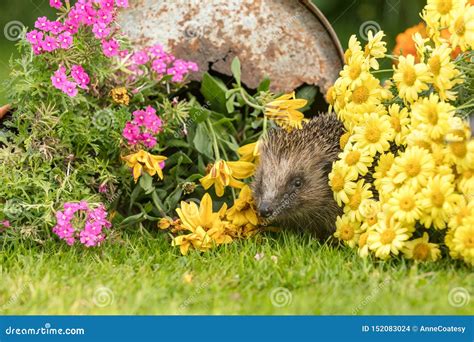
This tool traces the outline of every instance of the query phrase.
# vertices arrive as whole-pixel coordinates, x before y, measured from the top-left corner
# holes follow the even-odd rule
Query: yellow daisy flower
[[[298,109],[305,107],[308,101],[304,99],[296,99],[295,92],[287,94],[283,95],[265,105],[265,116],[275,121],[279,125],[284,128],[288,130],[295,128],[302,129],[302,122],[305,121],[304,116]]]
[[[411,103],[418,99],[418,94],[423,91],[429,89],[427,84],[431,79],[431,77],[427,65],[423,63],[419,63],[415,64],[415,58],[412,54],[405,57],[400,55],[399,59],[398,66],[394,66],[394,72],[393,79],[399,91],[399,96],[408,102]]]
[[[240,161],[250,162],[252,163],[259,164],[260,152],[259,150],[260,140],[256,141],[256,142],[244,145],[240,147],[239,147],[238,151],[237,151],[240,156]]]
[[[357,180],[358,176],[357,172],[353,169],[349,169],[345,167],[340,161],[334,163],[331,173],[329,175],[329,184],[334,194],[334,198],[340,207],[344,203],[349,202],[349,196],[355,193],[356,185],[357,184],[353,181]]]
[[[450,90],[457,84],[462,83],[462,79],[459,78],[460,74],[459,70],[457,70],[454,64],[451,60],[452,49],[446,44],[443,44],[434,49],[429,58],[427,64],[431,73],[432,77],[431,81],[440,97],[444,101],[448,100],[453,101],[455,98],[455,93]]]
[[[352,248],[354,248],[358,240],[359,235],[360,223],[356,221],[352,221],[348,216],[344,215],[342,216],[338,216],[336,222],[336,230],[334,236],[340,240],[345,244]]]
[[[453,230],[457,228],[462,225],[463,220],[467,217],[472,216],[474,217],[474,200],[469,201],[463,196],[461,195],[456,198],[456,202],[454,206],[454,211],[450,218],[447,226]]]
[[[379,69],[379,64],[377,59],[384,58],[387,50],[386,47],[386,42],[382,41],[382,40],[385,35],[383,31],[378,31],[374,36],[372,32],[373,31],[369,31],[367,36],[368,42],[365,47],[364,52],[364,56],[369,59],[369,63],[371,68],[377,70]]]
[[[435,166],[434,161],[430,153],[425,149],[417,147],[408,147],[400,156],[396,157],[393,165],[391,169],[388,173],[388,177],[393,177],[395,183],[403,183],[413,188],[415,191],[421,187],[425,186],[429,178],[433,177]]]
[[[437,229],[443,229],[446,227],[446,223],[454,211],[454,206],[457,202],[458,196],[454,192],[454,176],[450,174],[448,175],[437,175],[429,180],[426,187],[422,189],[422,198],[421,203],[425,211],[425,215],[421,219],[421,223],[427,228],[433,225]]]
[[[421,197],[412,187],[406,186],[402,186],[401,188],[395,191],[391,194],[390,198],[384,207],[384,210],[391,213],[393,218],[402,222],[410,224],[421,218],[422,214]]]
[[[463,225],[456,229],[453,236],[452,242],[454,249],[463,259],[467,263],[474,266],[474,217],[470,216],[463,220]]]
[[[340,146],[341,150],[344,150],[346,145],[347,145],[352,134],[352,132],[353,131],[349,130],[348,131],[341,135],[340,140]]]
[[[460,259],[461,257],[461,255],[456,251],[455,246],[453,243],[453,241],[455,229],[448,229],[444,239],[445,244],[448,248],[450,257],[454,259]]]
[[[384,153],[380,155],[377,166],[375,166],[373,177],[374,179],[374,184],[377,190],[380,191],[381,184],[381,180],[386,177],[388,172],[391,168],[394,162],[395,158],[394,154],[390,152],[386,153]]]
[[[375,252],[376,257],[385,260],[389,258],[390,254],[398,255],[399,251],[403,249],[405,245],[405,241],[409,239],[409,235],[406,228],[402,228],[401,224],[392,220],[392,222],[386,222],[390,220],[380,220],[373,231],[369,231],[367,242],[369,249]]]
[[[368,168],[372,165],[373,159],[368,150],[360,150],[354,147],[353,143],[349,143],[345,148],[344,151],[339,154],[339,158],[344,164],[345,162],[346,167],[355,169],[357,173],[363,176],[368,173]]]
[[[370,231],[365,231],[359,235],[358,244],[358,255],[363,258],[366,258],[369,254],[369,246],[367,242],[368,241],[368,237],[370,233]]]
[[[410,121],[408,110],[407,108],[400,109],[400,106],[397,104],[393,104],[388,108],[388,112],[390,119],[390,123],[395,135],[393,139],[397,145],[405,144],[406,138],[409,131]]]
[[[361,227],[361,231],[366,231],[374,227],[378,223],[378,219],[381,212],[381,203],[375,200],[367,199],[361,204],[360,211],[362,215],[363,219],[363,223]]]
[[[449,26],[449,31],[451,34],[450,41],[453,47],[459,46],[463,52],[474,47],[474,6],[468,6],[462,10],[457,12],[456,15],[451,22]]]
[[[394,132],[391,126],[388,115],[380,117],[377,113],[365,113],[362,118],[363,125],[354,128],[354,133],[353,137],[356,147],[362,149],[367,149],[370,155],[374,157],[377,152],[382,153],[390,148],[389,141],[393,138]]]
[[[436,261],[441,257],[441,253],[438,245],[434,243],[429,243],[429,237],[428,233],[424,232],[422,237],[417,239],[411,240],[406,242],[405,248],[403,250],[404,256],[409,259],[411,259],[422,262],[429,261]]]
[[[120,158],[125,161],[128,167],[132,168],[133,172],[133,176],[135,183],[136,183],[144,170],[147,173],[151,176],[158,174],[159,178],[163,180],[163,175],[161,165],[161,163],[168,158],[163,156],[158,155],[156,156],[142,150],[137,152]]]
[[[362,179],[356,183],[356,187],[353,194],[349,195],[349,201],[345,204],[344,209],[344,214],[354,221],[362,221],[362,217],[361,208],[363,208],[363,203],[367,200],[372,198],[374,194],[370,190],[370,184],[367,183]]]
[[[346,50],[344,55],[345,59],[345,63],[350,63],[352,56],[362,51],[361,45],[356,36],[357,35],[351,35],[351,36],[348,43],[348,49]]]
[[[427,4],[425,7],[426,14],[430,22],[439,21],[441,26],[445,27],[449,25],[453,19],[454,15],[457,11],[461,10],[465,7],[466,0],[428,0]]]
[[[253,225],[258,225],[258,218],[256,212],[255,205],[251,190],[249,186],[245,185],[241,190],[238,197],[235,201],[233,206],[226,212],[227,219],[231,221],[233,225],[239,226],[243,226],[249,223]]]
[[[217,196],[222,197],[226,186],[237,188],[243,188],[244,183],[236,179],[243,179],[252,176],[255,171],[255,166],[253,163],[242,161],[236,161],[234,162],[230,161],[218,160],[212,167],[207,175],[199,180],[203,187],[207,190],[214,184]]]
[[[448,149],[450,153],[447,153],[447,160],[452,163],[456,164],[456,168],[459,173],[466,171],[464,170],[474,169],[474,139],[467,141],[458,141],[448,142]]]
[[[448,103],[441,101],[437,95],[432,94],[427,98],[423,98],[416,102],[412,106],[412,127],[416,129],[418,128],[426,132],[429,137],[434,140],[439,139],[445,135],[450,129],[450,125],[449,120],[454,113],[455,108]]]
[[[367,60],[362,52],[357,52],[359,53],[354,54],[349,61],[344,67],[340,74],[341,79],[343,85],[348,87],[363,76],[367,74],[369,70],[369,65]]]
[[[347,104],[345,108],[348,112],[353,113],[357,113],[362,114],[368,112],[373,111],[376,106],[381,103],[381,90],[380,81],[373,76],[369,73],[364,73],[359,79],[352,83],[351,90],[348,94],[348,100]]]

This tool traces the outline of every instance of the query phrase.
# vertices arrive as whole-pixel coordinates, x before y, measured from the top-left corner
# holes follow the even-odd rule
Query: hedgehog
[[[343,126],[333,113],[325,113],[315,117],[303,125],[303,129],[295,129],[289,132],[280,128],[272,129],[259,145],[260,159],[252,186],[256,207],[264,225],[276,224],[285,229],[295,229],[301,232],[308,232],[320,239],[327,239],[333,235],[336,219],[342,210],[334,200],[333,195],[328,183],[328,175],[332,169],[332,165],[341,151],[340,144],[340,138],[343,133]]]

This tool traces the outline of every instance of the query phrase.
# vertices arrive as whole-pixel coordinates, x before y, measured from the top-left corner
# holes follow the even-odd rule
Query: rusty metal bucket
[[[324,16],[310,0],[138,0],[133,2],[131,7],[122,13],[120,20],[123,29],[137,46],[160,43],[169,51],[179,57],[193,60],[199,64],[200,72],[193,77],[199,81],[205,71],[212,70],[231,76],[230,63],[236,55],[242,62],[242,81],[250,88],[256,88],[261,80],[267,76],[271,79],[273,92],[288,92],[303,84],[317,85],[324,93],[332,85],[343,65],[343,51],[334,31]]]

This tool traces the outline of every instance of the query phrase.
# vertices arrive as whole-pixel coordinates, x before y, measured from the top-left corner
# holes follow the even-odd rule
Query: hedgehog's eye
[[[301,179],[302,178],[296,178],[293,180],[293,184],[296,188],[300,188],[301,187],[303,183]]]

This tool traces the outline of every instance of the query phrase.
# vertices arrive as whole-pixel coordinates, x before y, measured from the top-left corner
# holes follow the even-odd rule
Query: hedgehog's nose
[[[265,218],[269,218],[273,213],[274,212],[270,202],[262,202],[260,206],[259,207],[259,213],[261,217]]]

